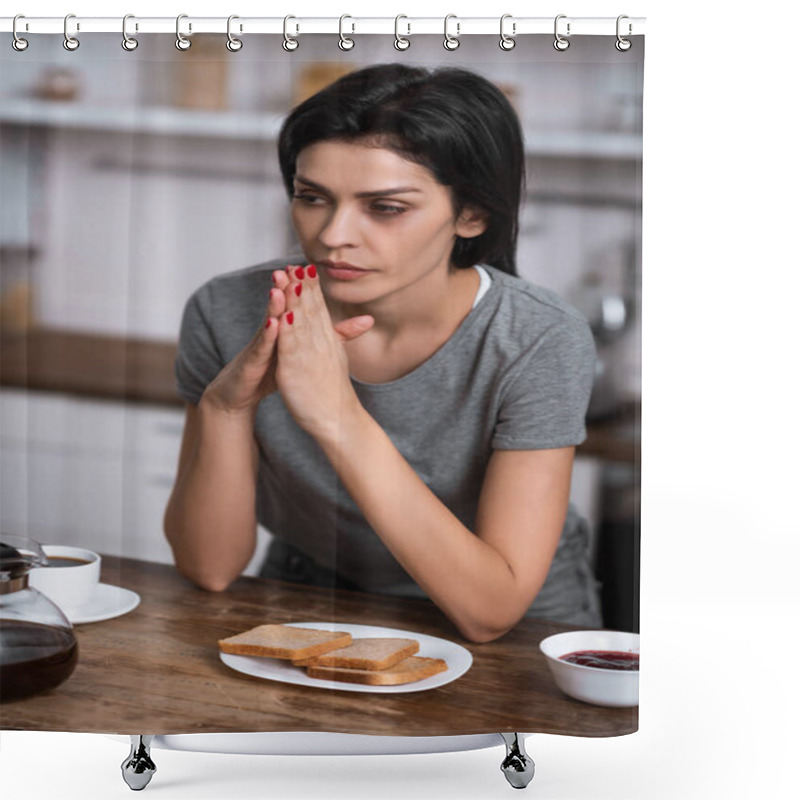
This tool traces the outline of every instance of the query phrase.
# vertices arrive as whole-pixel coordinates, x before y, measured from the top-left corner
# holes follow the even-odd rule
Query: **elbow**
[[[491,642],[500,638],[512,629],[514,625],[502,626],[498,626],[493,624],[471,623],[463,623],[456,623],[461,635],[470,642],[476,644],[482,644]]]
[[[234,573],[226,572],[221,566],[218,560],[210,562],[206,559],[201,558],[197,553],[187,552],[176,544],[176,538],[167,518],[164,523],[164,534],[172,550],[173,562],[178,573],[184,578],[203,590],[211,592],[224,592],[238,576],[238,572]]]
[[[227,590],[232,581],[221,581],[213,579],[204,581],[203,580],[195,581],[195,583],[199,588],[209,592],[221,593]]]
[[[524,616],[530,603],[526,597],[523,602],[515,603],[513,607],[503,608],[494,607],[490,613],[474,613],[470,615],[451,618],[461,634],[469,641],[476,644],[482,644],[491,642],[501,638],[512,630]]]
[[[217,573],[192,569],[186,565],[176,562],[176,568],[179,574],[204,591],[220,593],[226,591],[235,578],[228,578]]]

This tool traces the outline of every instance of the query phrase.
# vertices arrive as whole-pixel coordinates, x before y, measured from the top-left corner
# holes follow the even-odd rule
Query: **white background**
[[[541,800],[690,800],[694,798],[787,798],[796,796],[797,716],[800,712],[797,672],[800,595],[796,573],[800,552],[796,494],[800,445],[796,424],[798,359],[797,153],[795,112],[796,52],[788,32],[797,30],[798,10],[786,3],[774,12],[765,6],[681,0],[660,3],[632,2],[511,3],[499,9],[482,0],[405,2],[395,5],[349,0],[345,6],[301,0],[279,6],[246,0],[182,3],[147,0],[128,6],[114,0],[85,0],[80,4],[33,0],[2,13],[34,16],[191,15],[419,16],[556,16],[646,16],[644,262],[642,629],[644,658],[639,733],[615,740],[537,736],[528,741],[538,772],[526,795]],[[323,798],[334,800],[510,797],[512,793],[499,771],[502,749],[470,753],[422,756],[313,758],[202,755],[154,751],[159,771],[146,791],[151,798]],[[118,771],[128,746],[95,735],[1,732],[0,777],[4,797],[105,799],[131,796]]]

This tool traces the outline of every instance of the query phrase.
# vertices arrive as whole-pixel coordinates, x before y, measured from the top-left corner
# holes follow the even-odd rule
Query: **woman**
[[[515,277],[517,213],[524,181],[524,151],[518,118],[500,91],[482,77],[457,68],[436,71],[388,63],[350,73],[292,110],[278,138],[280,162],[302,255],[222,275],[200,288],[186,305],[176,366],[179,391],[189,404],[177,478],[165,517],[165,530],[180,572],[206,590],[224,590],[253,557],[258,521],[275,535],[262,576],[432,599],[468,640],[484,643],[505,634],[527,613],[587,625],[600,625],[593,579],[588,566],[586,525],[568,504],[574,448],[582,439],[595,358],[591,336],[584,319],[550,292]]]

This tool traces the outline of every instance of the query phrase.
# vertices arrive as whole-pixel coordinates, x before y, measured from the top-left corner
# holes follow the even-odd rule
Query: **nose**
[[[331,250],[347,246],[352,246],[357,243],[358,235],[358,218],[357,209],[344,204],[332,208],[318,236],[319,241],[327,248]]]

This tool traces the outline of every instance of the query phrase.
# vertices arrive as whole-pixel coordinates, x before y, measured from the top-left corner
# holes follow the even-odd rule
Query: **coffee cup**
[[[54,545],[43,545],[43,550],[49,561],[49,566],[37,567],[29,572],[29,585],[46,596],[66,613],[73,612],[89,600],[99,583],[101,560],[100,555],[92,551],[77,547]]]

